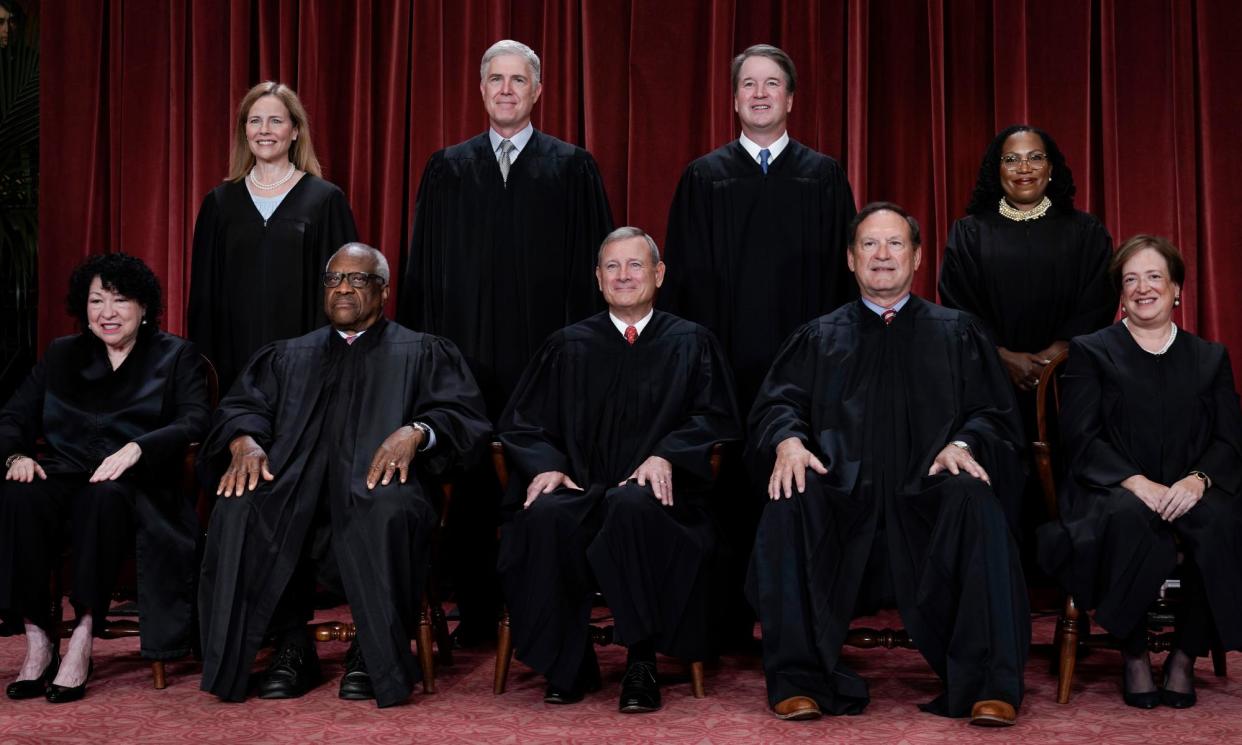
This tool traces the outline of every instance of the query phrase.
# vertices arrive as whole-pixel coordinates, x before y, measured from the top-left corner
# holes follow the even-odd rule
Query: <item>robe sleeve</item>
[[[198,466],[202,475],[210,481],[214,472],[222,472],[232,458],[228,446],[237,436],[250,435],[269,453],[274,436],[275,417],[280,391],[280,357],[278,344],[270,344],[258,350],[220,402],[215,415],[213,424],[200,450]]]
[[[1141,469],[1120,452],[1106,439],[1103,418],[1104,408],[1102,375],[1097,358],[1076,338],[1070,341],[1067,363],[1061,382],[1061,403],[1060,407],[1061,431],[1071,473],[1085,483],[1112,488],[1130,476],[1142,473]]]
[[[1001,500],[1012,522],[1018,520],[1023,489],[1024,474],[1022,462],[1023,435],[1013,388],[992,342],[976,318],[970,317],[959,326],[960,342],[959,380],[958,387],[962,397],[961,410],[962,424],[951,436],[949,441],[960,440],[966,442],[991,479],[993,491]],[[939,452],[948,442],[936,444],[935,452]]]
[[[408,328],[423,331],[428,329],[426,313],[427,303],[431,298],[424,296],[425,278],[430,270],[425,264],[429,262],[441,228],[438,221],[440,209],[438,202],[440,173],[443,162],[443,152],[439,151],[430,156],[420,179],[415,204],[414,220],[409,249],[404,260],[398,296],[397,321]]]
[[[941,304],[947,307],[967,312],[975,316],[987,329],[992,338],[996,338],[995,329],[990,328],[981,320],[989,315],[982,292],[985,283],[977,260],[978,240],[977,231],[969,220],[961,219],[954,222],[946,242],[938,289]]]
[[[1242,409],[1236,389],[1228,352],[1222,348],[1220,360],[1210,393],[1216,413],[1211,441],[1203,454],[1197,461],[1193,469],[1201,471],[1213,480],[1213,485],[1236,497],[1242,489]]]
[[[712,478],[710,458],[715,443],[731,442],[740,439],[740,426],[736,409],[734,388],[730,371],[714,338],[706,329],[699,331],[698,355],[697,366],[685,389],[693,396],[686,419],[658,441],[653,454],[668,460],[677,468],[685,471],[704,482],[710,482]]]
[[[585,478],[584,474],[575,474],[565,444],[562,430],[563,414],[560,406],[562,393],[571,382],[561,380],[563,341],[559,332],[548,339],[526,368],[500,420],[499,437],[504,446],[507,458],[522,478],[523,493],[526,484],[541,472],[558,471],[568,474],[578,482]],[[513,488],[509,494],[518,493]]]
[[[570,286],[566,288],[565,319],[569,324],[586,318],[599,310],[602,302],[595,279],[594,271],[598,249],[604,238],[613,228],[612,214],[596,161],[589,153],[582,151],[580,162],[575,163],[576,169],[569,192],[569,207],[568,234],[572,243],[564,254],[570,263],[565,276],[569,278]]]
[[[1087,224],[1081,235],[1078,250],[1079,264],[1077,270],[1079,285],[1076,292],[1074,306],[1063,322],[1058,325],[1054,335],[1056,340],[1068,340],[1076,336],[1088,334],[1110,325],[1116,313],[1119,297],[1108,271],[1113,252],[1112,239],[1102,223],[1086,215]]]
[[[857,281],[846,265],[847,241],[847,230],[857,211],[852,189],[844,170],[839,164],[834,164],[831,177],[824,182],[833,199],[829,202],[834,209],[824,211],[820,216],[823,223],[821,230],[825,240],[834,248],[829,255],[835,257],[839,264],[831,274],[835,279],[835,285],[822,297],[829,302],[821,306],[821,314],[829,313],[841,305],[857,298],[859,293]]]
[[[190,444],[202,438],[208,427],[210,415],[205,379],[205,368],[201,358],[192,344],[182,344],[172,371],[172,383],[171,402],[172,420],[163,426],[138,437],[133,441],[141,447],[143,461],[154,466],[163,467],[170,460],[182,457]]]
[[[709,179],[699,173],[693,163],[682,174],[670,207],[664,248],[665,260],[670,268],[657,298],[658,307],[676,315],[693,320],[710,328],[719,328],[715,311],[718,282],[705,279],[718,276],[713,248],[710,244],[712,219],[711,187]]]
[[[195,342],[209,359],[217,360],[216,319],[212,314],[213,298],[221,297],[219,290],[220,278],[217,269],[217,243],[220,215],[215,193],[210,191],[202,202],[195,224],[192,245],[190,288],[187,317],[187,337]]]
[[[461,354],[453,343],[446,339],[428,336],[417,369],[416,392],[411,421],[423,421],[436,433],[436,445],[417,457],[430,473],[439,474],[452,467],[470,467],[478,461],[489,438],[491,427],[486,415],[481,393]]]
[[[796,331],[785,343],[777,355],[760,389],[749,416],[750,460],[755,473],[765,473],[770,470],[775,458],[776,446],[789,437],[799,438],[810,450],[815,448],[810,429],[812,394],[816,386],[816,361],[821,349],[820,331],[809,323]]]
[[[36,364],[26,379],[0,411],[0,463],[14,453],[21,453],[33,457],[35,453],[35,442],[42,430],[42,414],[47,383],[46,357]]]

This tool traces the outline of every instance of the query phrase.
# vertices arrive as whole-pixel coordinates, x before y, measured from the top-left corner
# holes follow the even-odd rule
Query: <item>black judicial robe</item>
[[[417,626],[420,598],[425,585],[427,538],[434,523],[435,513],[417,478],[366,489],[366,473],[377,447],[394,431],[414,420],[424,421],[436,432],[437,444],[414,459],[418,473],[441,473],[452,466],[471,462],[479,455],[489,430],[479,394],[464,362],[451,342],[380,320],[350,346],[330,327],[266,346],[255,355],[219,408],[199,460],[214,482],[230,462],[229,443],[241,434],[249,434],[266,450],[275,479],[242,496],[218,501],[212,515],[202,570],[200,601],[204,663],[202,689],[232,701],[245,697],[250,670],[274,609],[293,572],[323,491],[331,513],[333,547],[380,707],[404,701],[420,673],[409,647]]]
[[[325,324],[320,277],[330,256],[343,244],[359,239],[354,217],[343,192],[333,184],[307,173],[286,195],[269,220],[264,221],[243,182],[227,182],[213,189],[204,199],[195,223],[188,314],[188,335],[216,367],[222,390],[227,390],[251,356],[264,344],[301,335]]]
[[[1105,227],[1092,215],[1076,210],[1067,212],[1053,207],[1040,219],[1018,222],[994,212],[963,217],[955,222],[948,235],[938,288],[943,305],[976,315],[992,335],[995,344],[1018,352],[1038,352],[1058,340],[1065,341],[1110,325],[1116,312],[1119,298],[1107,272],[1114,245]]]
[[[856,211],[852,190],[838,162],[791,139],[778,158],[771,162],[767,174],[736,140],[692,162],[682,175],[670,209],[664,254],[671,270],[658,297],[657,306],[707,327],[718,337],[735,372],[741,410],[749,407],[781,342],[799,325],[829,312],[858,295],[856,284],[846,265],[846,228]]]
[[[598,247],[614,223],[596,162],[587,151],[537,130],[512,164],[507,185],[503,179],[487,132],[431,155],[419,184],[412,237],[399,294],[398,320],[405,325],[450,339],[461,349],[483,392],[490,417],[497,418],[530,358],[549,334],[598,310],[601,304],[593,273]]]
[[[1193,557],[1200,569],[1216,628],[1226,649],[1242,649],[1242,503],[1242,413],[1226,348],[1179,329],[1173,344],[1164,355],[1152,355],[1141,348],[1122,323],[1073,339],[1062,385],[1061,426],[1068,467],[1059,495],[1061,521],[1040,527],[1040,563],[1072,592],[1080,607],[1095,610],[1095,619],[1110,632],[1124,638],[1147,617],[1145,612],[1175,568],[1179,549]],[[1161,484],[1170,485],[1194,470],[1204,471],[1214,482],[1197,505],[1172,523],[1165,522],[1119,483],[1137,473]]]
[[[1010,384],[990,342],[974,318],[912,297],[888,327],[859,300],[797,329],[778,355],[750,414],[751,452],[756,477],[771,474],[777,444],[796,436],[828,467],[827,476],[807,470],[808,490],[789,499],[767,502],[756,540],[746,590],[763,623],[764,658],[770,704],[794,695],[812,696],[831,713],[859,713],[868,701],[866,684],[840,661],[840,650],[861,593],[875,592],[863,582],[873,553],[879,556],[907,632],[945,684],[946,692],[924,708],[941,715],[966,716],[978,698],[1000,698],[1019,705],[1030,630],[1025,585],[1010,531],[1021,490],[1020,432]],[[964,440],[992,478],[992,487],[966,474],[926,476],[936,455],[952,440]],[[880,529],[886,546],[872,546]]]
[[[714,444],[741,439],[731,376],[712,334],[700,326],[657,310],[633,346],[626,342],[605,311],[553,334],[531,362],[501,419],[500,438],[515,472],[506,502],[518,515],[503,528],[499,569],[505,586],[518,657],[562,687],[571,687],[585,648],[590,601],[590,577],[552,579],[558,569],[539,562],[551,548],[567,557],[556,563],[583,565],[583,544],[575,552],[558,542],[574,543],[579,526],[591,525],[582,541],[616,619],[618,639],[624,644],[642,640],[625,638],[637,628],[656,631],[655,643],[660,652],[698,660],[706,654],[707,620],[702,614],[702,577],[713,542],[713,531],[704,509],[711,487],[710,455]],[[648,486],[631,497],[656,506],[673,520],[651,520],[628,540],[611,541],[605,534],[611,529],[603,516],[605,496],[651,455],[661,456],[673,463],[674,507],[662,508]],[[561,470],[586,491],[563,489],[539,497],[529,509],[521,510],[527,487],[536,474]],[[575,526],[558,533],[559,542],[529,525],[531,512],[554,499],[561,500],[561,519]],[[594,536],[603,521],[604,533]]]
[[[48,475],[80,475],[85,482],[103,460],[133,440],[142,448],[142,456],[117,482],[134,491],[134,507],[141,653],[149,659],[171,659],[187,655],[191,648],[196,545],[198,530],[193,494],[178,491],[186,448],[205,434],[210,416],[203,361],[192,343],[149,326],[142,328],[130,353],[120,367],[113,371],[103,342],[89,332],[54,339],[43,358],[0,413],[0,454],[35,453],[35,439],[44,438],[47,452],[38,461]],[[11,588],[0,585],[0,608]],[[37,488],[37,482],[10,486]]]

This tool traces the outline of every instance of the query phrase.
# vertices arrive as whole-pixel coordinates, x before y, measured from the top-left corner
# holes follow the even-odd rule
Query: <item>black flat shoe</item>
[[[339,691],[339,698],[347,700],[371,700],[376,698],[372,682],[366,667],[362,652],[355,637],[346,655],[345,662],[345,673],[341,679]]]
[[[16,681],[8,685],[6,689],[7,697],[14,700],[23,700],[44,697],[48,686],[57,674],[60,660],[58,654],[52,657],[48,664],[37,678],[32,680]]]
[[[86,685],[93,671],[93,661],[88,664],[88,669],[87,676],[80,685],[71,687],[66,687],[58,685],[54,683],[49,683],[45,695],[46,700],[50,703],[57,704],[73,702],[82,699],[85,693]]]
[[[650,662],[635,662],[629,666],[623,679],[619,707],[620,713],[641,713],[657,711],[661,708],[662,702],[654,664]]]
[[[319,684],[321,677],[320,665],[313,643],[305,645],[299,644],[288,644],[280,648],[258,682],[258,696],[263,699],[287,699],[300,697]]]

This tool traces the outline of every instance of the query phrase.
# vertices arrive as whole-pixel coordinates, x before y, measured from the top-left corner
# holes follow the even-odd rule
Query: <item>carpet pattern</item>
[[[87,741],[121,743],[475,743],[497,745],[524,743],[671,743],[693,745],[712,743],[1012,743],[1242,743],[1242,653],[1227,658],[1233,678],[1215,678],[1206,658],[1197,666],[1199,703],[1194,709],[1141,711],[1125,707],[1120,700],[1117,653],[1097,651],[1080,661],[1070,705],[1055,704],[1055,685],[1043,650],[1036,650],[1026,672],[1027,695],[1016,727],[990,730],[920,712],[915,705],[935,696],[939,683],[916,651],[847,650],[845,658],[871,682],[872,702],[863,715],[791,723],[777,721],[767,710],[760,660],[750,657],[726,657],[707,667],[707,699],[693,699],[686,670],[676,662],[660,659],[665,708],[648,715],[621,715],[615,710],[625,651],[617,646],[599,649],[605,689],[574,706],[552,706],[542,703],[543,679],[515,660],[504,696],[491,693],[494,653],[489,650],[457,652],[453,665],[437,671],[438,695],[415,693],[407,704],[379,711],[371,702],[340,701],[336,694],[347,644],[321,644],[319,649],[328,681],[300,700],[224,703],[198,690],[200,666],[191,660],[168,664],[168,689],[153,690],[149,666],[137,656],[137,640],[97,641],[94,673],[84,701],[55,707],[41,700],[15,702],[0,697],[0,743],[70,743]],[[0,638],[0,681],[11,681],[25,650],[23,637]],[[1039,618],[1035,624],[1035,641],[1046,645],[1051,636],[1053,618]],[[892,615],[870,620],[869,626],[894,623]],[[324,618],[347,618],[342,609],[323,613]]]

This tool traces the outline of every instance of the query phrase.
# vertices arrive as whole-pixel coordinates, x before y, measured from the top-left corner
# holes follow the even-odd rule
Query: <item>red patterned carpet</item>
[[[1187,711],[1129,709],[1119,701],[1116,653],[1095,652],[1080,663],[1071,705],[1061,707],[1054,702],[1055,683],[1039,650],[1027,669],[1027,697],[1016,727],[990,731],[919,712],[914,703],[932,698],[938,684],[916,652],[848,650],[849,662],[872,682],[872,702],[864,715],[798,723],[781,723],[767,713],[759,660],[728,657],[707,670],[708,699],[692,699],[687,679],[675,664],[661,661],[661,670],[677,678],[664,686],[665,710],[649,715],[619,715],[615,709],[625,650],[615,646],[599,650],[606,688],[577,706],[559,707],[542,704],[543,680],[515,661],[506,695],[492,695],[493,656],[485,652],[458,653],[452,666],[438,671],[438,695],[415,694],[407,705],[380,711],[368,702],[345,702],[335,696],[346,646],[343,642],[319,645],[326,674],[334,678],[300,700],[224,704],[198,690],[198,665],[192,661],[170,664],[168,689],[153,690],[148,666],[137,657],[137,640],[97,641],[95,673],[84,701],[55,707],[42,701],[14,702],[0,697],[0,743],[137,742],[166,743],[485,743],[489,745],[532,743],[912,743],[1213,743],[1242,742],[1242,653],[1228,656],[1233,679],[1213,678],[1207,659],[1199,664],[1199,705]],[[0,681],[10,680],[20,661],[24,639],[0,638]],[[1051,635],[1051,618],[1036,621],[1035,641],[1046,643]],[[346,614],[333,612],[324,617],[341,619]]]

